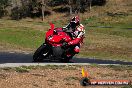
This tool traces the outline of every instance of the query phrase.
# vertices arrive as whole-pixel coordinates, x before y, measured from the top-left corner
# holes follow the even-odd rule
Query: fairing
[[[72,40],[71,38],[67,33],[63,32],[62,28],[55,28],[54,30],[54,26],[55,25],[51,24],[50,23],[51,27],[47,33],[46,34],[46,42],[47,42],[52,45],[55,46],[60,46],[63,44],[61,43],[65,41],[66,42],[68,42]]]

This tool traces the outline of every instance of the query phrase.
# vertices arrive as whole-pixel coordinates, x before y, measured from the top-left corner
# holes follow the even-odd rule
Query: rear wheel
[[[66,63],[67,63],[72,59],[75,54],[75,53],[71,51],[74,51],[70,48],[68,49],[64,52],[60,61]],[[69,56],[68,54],[69,52]],[[67,54],[67,52],[68,52],[68,53]]]
[[[64,58],[60,60],[61,62],[65,63],[69,62],[71,58]]]
[[[69,57],[65,56],[65,57],[61,59],[61,63],[62,62],[66,63],[70,61],[74,55],[73,55]]]
[[[39,62],[43,61],[43,59],[47,57],[49,53],[49,51],[50,51],[48,46],[45,44],[44,44],[40,46],[35,52],[33,56],[33,61],[35,62]]]

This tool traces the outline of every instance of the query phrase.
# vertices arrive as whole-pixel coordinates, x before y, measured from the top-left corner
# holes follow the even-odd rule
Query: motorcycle
[[[72,40],[72,38],[69,32],[71,31],[64,31],[63,28],[54,28],[54,24],[51,23],[50,25],[51,27],[46,33],[45,39],[45,43],[42,44],[35,52],[33,56],[33,60],[36,62],[40,62],[44,60],[49,59],[49,60],[56,59],[62,62],[69,62],[70,58],[71,60],[72,58],[76,53],[74,53],[74,47],[76,46],[65,46],[63,45],[67,43],[65,42],[68,42]]]

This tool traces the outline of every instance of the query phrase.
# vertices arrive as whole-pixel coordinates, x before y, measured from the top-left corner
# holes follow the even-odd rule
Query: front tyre
[[[42,44],[35,52],[33,56],[33,61],[35,62],[39,62],[43,61],[43,59],[47,57],[49,53],[49,51],[50,51],[48,46],[46,44]]]

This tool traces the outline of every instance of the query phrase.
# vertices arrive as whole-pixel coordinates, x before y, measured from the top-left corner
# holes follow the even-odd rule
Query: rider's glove
[[[68,30],[68,28],[64,27],[62,28],[64,32]]]

